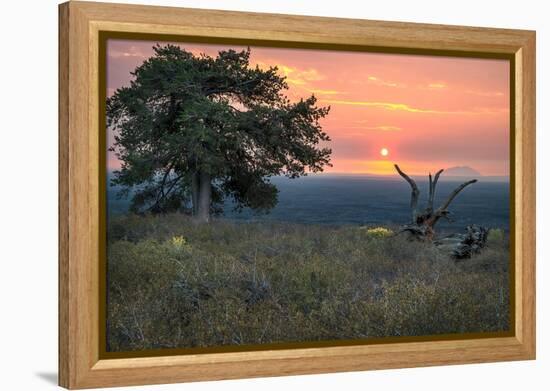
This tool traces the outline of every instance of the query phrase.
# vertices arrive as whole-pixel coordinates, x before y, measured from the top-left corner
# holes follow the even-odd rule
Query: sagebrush
[[[160,216],[121,216],[111,218],[108,225],[108,267],[107,340],[109,352],[162,348],[178,348],[352,339],[394,336],[411,336],[458,333],[504,331],[509,329],[509,245],[504,234],[497,232],[490,236],[488,246],[479,254],[468,260],[456,263],[429,243],[412,242],[400,235],[392,235],[392,227],[323,226],[282,223],[235,223],[220,219],[208,224],[196,224],[188,217],[179,213]]]

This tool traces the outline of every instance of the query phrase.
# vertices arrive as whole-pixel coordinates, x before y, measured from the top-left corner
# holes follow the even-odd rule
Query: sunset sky
[[[277,65],[281,74],[287,77],[289,89],[286,93],[293,100],[313,94],[318,98],[318,105],[331,107],[330,113],[321,123],[332,140],[329,145],[332,149],[332,166],[324,171],[334,173],[394,174],[393,163],[398,163],[408,173],[422,175],[453,166],[470,166],[484,175],[509,175],[509,62],[504,60],[497,60],[313,50],[251,47],[251,65],[263,67]],[[107,91],[108,97],[118,88],[129,84],[132,71],[153,53],[152,46],[157,42],[141,41],[108,40],[107,49]],[[178,43],[182,48],[195,54],[204,53],[214,56],[221,50],[231,48],[239,50],[245,47],[217,45]],[[117,169],[120,165],[113,153],[108,153],[108,167]],[[108,144],[113,143],[113,134],[108,134]]]

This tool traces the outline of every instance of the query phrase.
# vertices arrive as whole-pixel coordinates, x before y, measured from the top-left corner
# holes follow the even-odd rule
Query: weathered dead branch
[[[441,250],[449,254],[455,259],[462,259],[469,258],[473,255],[480,252],[481,249],[486,245],[488,233],[488,229],[487,228],[474,225],[471,225],[466,228],[466,233],[462,234],[455,234],[439,239],[433,243]]]
[[[444,170],[439,170],[433,178],[430,172],[429,177],[429,184],[427,205],[423,212],[419,213],[418,208],[419,190],[416,182],[395,164],[395,167],[400,176],[404,178],[409,184],[411,188],[411,222],[402,227],[402,232],[407,232],[420,239],[432,240],[435,233],[435,226],[441,218],[445,218],[449,219],[449,213],[448,208],[454,199],[463,189],[469,185],[477,182],[477,178],[463,183],[456,188],[443,203],[440,207],[434,210],[434,202],[436,187],[440,177]]]
[[[411,188],[411,200],[410,204],[411,212],[411,222],[404,225],[398,233],[408,233],[411,237],[421,240],[433,240],[435,233],[435,226],[441,218],[450,219],[449,207],[457,195],[468,186],[477,182],[477,179],[472,179],[461,184],[451,192],[451,193],[437,209],[434,208],[434,203],[436,188],[440,177],[444,170],[440,170],[432,177],[431,172],[429,175],[428,198],[426,208],[421,212],[418,211],[419,190],[415,181],[408,175],[396,164],[395,167],[400,176],[406,180]],[[461,259],[468,258],[479,251],[485,246],[487,239],[488,229],[474,225],[466,227],[466,234],[454,234],[434,241],[434,244],[441,250],[447,253],[452,257],[456,259]]]

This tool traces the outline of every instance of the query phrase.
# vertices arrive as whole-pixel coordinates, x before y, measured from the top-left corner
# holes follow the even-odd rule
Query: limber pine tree
[[[197,56],[174,45],[156,45],[152,56],[132,72],[133,79],[128,87],[119,88],[107,101],[107,126],[116,135],[112,149],[121,161],[121,169],[115,172],[111,183],[122,187],[121,193],[127,195],[132,191],[131,211],[161,213],[182,209],[191,204],[191,212],[200,222],[208,222],[212,213],[220,210],[219,206],[227,196],[233,199],[237,208],[247,207],[259,211],[268,211],[276,205],[278,189],[269,181],[269,176],[284,175],[294,179],[310,172],[319,172],[330,163],[331,149],[322,146],[322,142],[331,141],[318,122],[329,113],[329,107],[317,107],[314,95],[292,103],[283,92],[289,88],[284,77],[278,75],[276,66],[265,69],[250,66],[250,49],[241,51],[226,50],[213,57],[204,54]]]

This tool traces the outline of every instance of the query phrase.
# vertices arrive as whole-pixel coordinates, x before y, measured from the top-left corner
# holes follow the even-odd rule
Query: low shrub
[[[469,260],[456,263],[429,243],[412,242],[400,235],[390,236],[382,226],[365,240],[365,229],[351,226],[333,227],[279,223],[234,223],[220,219],[204,225],[197,225],[185,215],[171,214],[163,216],[120,216],[109,221],[108,264],[107,342],[109,351],[273,343],[497,331],[508,330],[509,324],[508,248],[505,235],[493,235],[487,248]]]

